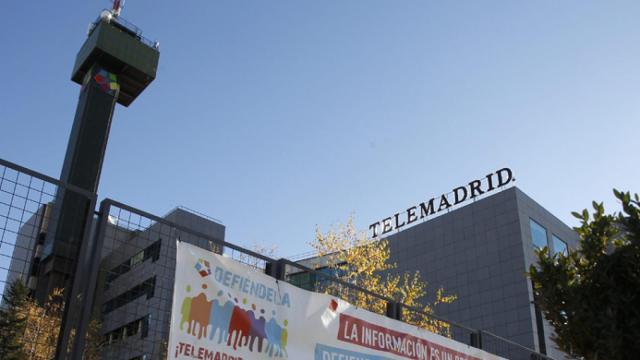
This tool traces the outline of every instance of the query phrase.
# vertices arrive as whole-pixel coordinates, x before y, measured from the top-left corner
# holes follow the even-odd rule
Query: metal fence
[[[553,360],[553,359],[517,343],[487,331],[472,328],[429,312],[425,312],[424,309],[404,305],[393,300],[341,280],[321,269],[313,269],[286,259],[277,260],[285,265],[283,280],[307,290],[328,293],[349,302],[361,304],[366,310],[422,327],[430,331],[474,347],[480,348],[490,353],[512,360]]]
[[[224,227],[215,221],[183,208],[177,208],[162,217],[151,214],[110,199],[100,202],[99,211],[86,214],[87,230],[78,259],[78,270],[73,284],[69,283],[65,288],[63,308],[59,302],[33,304],[34,314],[46,314],[45,322],[27,321],[33,329],[26,332],[34,348],[27,358],[50,359],[57,353],[57,358],[114,359],[137,360],[166,358],[174,281],[176,240],[184,241],[221,254],[299,287],[314,291],[329,293],[346,301],[364,303],[369,311],[412,323],[426,324],[427,328],[459,341],[509,359],[551,359],[516,343],[485,331],[480,331],[415,308],[404,306],[392,300],[345,282],[327,271],[307,267],[288,259],[275,259],[224,241]],[[55,220],[55,200],[60,191],[78,191],[54,179],[0,159],[0,293],[6,295],[11,284],[19,279],[36,294],[43,271],[41,262],[46,240],[48,224]],[[78,192],[89,199],[95,204],[95,195]]]
[[[23,358],[34,359],[50,359],[55,356],[63,339],[68,340],[78,317],[70,316],[74,313],[68,311],[73,298],[73,283],[80,254],[89,250],[86,246],[89,232],[81,232],[78,238],[56,238],[47,231],[51,225],[62,222],[57,205],[63,197],[84,203],[85,207],[78,207],[75,212],[80,224],[94,218],[95,194],[4,160],[0,159],[0,283],[1,307],[10,325],[22,327]],[[56,247],[78,249],[67,253],[66,257],[51,261],[55,243]],[[28,295],[26,299],[19,294]],[[7,354],[0,354],[1,359]],[[11,320],[10,315],[17,317]]]

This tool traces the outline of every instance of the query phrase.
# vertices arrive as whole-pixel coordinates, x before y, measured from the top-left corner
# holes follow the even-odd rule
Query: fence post
[[[86,279],[90,275],[90,271],[86,268],[89,264],[89,257],[94,250],[91,241],[91,234],[96,198],[88,199],[84,221],[82,236],[73,266],[71,282],[64,289],[64,298],[65,304],[64,308],[57,340],[55,359],[65,359],[69,358],[70,345],[77,346],[78,331],[78,325],[81,320],[80,311],[84,305]],[[76,221],[81,222],[82,218]]]
[[[392,301],[387,301],[386,308],[386,316],[393,319],[402,321],[402,304],[398,302]]]
[[[59,338],[56,359],[83,359],[86,333],[91,320],[99,266],[105,231],[107,224],[110,204],[105,200],[101,202],[96,232],[91,232],[93,222],[94,206],[91,207],[88,215],[85,233],[82,243],[80,256],[77,260],[76,272],[72,291],[63,316],[61,334]]]
[[[474,347],[481,349],[483,348],[482,339],[482,332],[483,331],[479,330],[477,332],[473,332],[470,334],[470,338],[471,346]]]
[[[265,272],[266,274],[275,278],[278,280],[284,280],[285,274],[285,262],[282,260],[284,259],[280,259],[272,262],[267,262],[265,268]]]

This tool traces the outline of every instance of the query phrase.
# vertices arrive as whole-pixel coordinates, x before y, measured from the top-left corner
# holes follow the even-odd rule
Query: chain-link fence
[[[1,161],[0,166],[0,294],[4,295],[15,281],[20,280],[27,285],[31,285],[34,292],[38,264],[44,243],[47,225],[50,221],[52,204],[59,184],[53,179],[45,179],[36,177],[15,165]]]
[[[6,298],[13,283],[23,283],[32,298],[37,298],[39,293],[47,292],[47,296],[39,301],[29,300],[26,312],[29,318],[21,343],[28,344],[26,358],[51,359],[57,353],[57,358],[110,359],[166,359],[176,262],[176,241],[180,240],[223,255],[307,290],[327,293],[376,313],[419,325],[458,341],[510,359],[550,359],[516,343],[487,332],[480,331],[414,308],[407,307],[392,300],[342,281],[340,275],[326,268],[310,268],[288,259],[275,259],[224,241],[224,224],[186,209],[177,208],[163,216],[157,216],[109,199],[101,201],[98,213],[94,213],[95,196],[66,185],[57,180],[2,160],[0,168],[0,291]],[[46,268],[47,243],[52,236],[47,233],[51,223],[57,222],[56,199],[60,199],[61,191],[70,191],[82,196],[93,206],[85,215],[86,236],[82,239],[77,261],[65,265],[73,267],[79,262],[77,273],[66,268],[66,285],[56,292],[43,284],[44,274],[52,269]],[[2,309],[7,309],[10,304],[3,300]],[[65,303],[72,311],[65,312]]]
[[[50,359],[55,356],[66,330],[73,326],[68,316],[75,272],[81,251],[87,251],[82,245],[87,243],[84,230],[67,228],[69,234],[76,230],[77,237],[63,237],[49,230],[57,225],[61,227],[70,223],[62,218],[58,204],[70,199],[85,206],[78,206],[75,212],[80,227],[90,224],[94,214],[95,195],[89,192],[4,160],[0,159],[0,287],[3,340],[11,342],[20,359]],[[0,358],[8,357],[5,345],[0,351]]]
[[[101,353],[105,359],[160,359],[166,357],[176,261],[176,241],[180,240],[235,259],[247,265],[263,270],[270,259],[261,255],[224,242],[224,225],[183,208],[177,208],[162,217],[155,216],[111,200],[104,200],[100,211],[106,214],[97,233],[98,243],[102,243],[99,280],[97,286],[94,322],[101,324],[104,342]]]

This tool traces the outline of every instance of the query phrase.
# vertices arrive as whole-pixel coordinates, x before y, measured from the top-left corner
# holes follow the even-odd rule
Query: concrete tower
[[[77,55],[71,78],[75,82],[81,85],[80,95],[61,175],[61,181],[93,193],[97,190],[112,119],[116,103],[128,107],[155,78],[159,59],[158,45],[143,38],[140,30],[120,17],[120,2],[115,0],[113,9],[103,11],[97,20],[90,25],[87,38]],[[73,282],[80,253],[83,240],[83,235],[90,226],[93,204],[89,198],[73,191],[58,189],[52,217],[39,261],[39,277],[35,296],[42,301],[55,288],[68,288]]]

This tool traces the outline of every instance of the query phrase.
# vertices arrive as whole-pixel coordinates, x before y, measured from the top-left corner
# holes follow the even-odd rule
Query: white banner
[[[235,261],[183,242],[178,242],[176,271],[168,352],[168,359],[245,360],[256,359],[327,360],[378,360],[401,359],[430,360],[457,360],[502,359],[483,351],[401,322],[357,308],[337,298],[304,290],[273,278]]]

